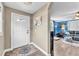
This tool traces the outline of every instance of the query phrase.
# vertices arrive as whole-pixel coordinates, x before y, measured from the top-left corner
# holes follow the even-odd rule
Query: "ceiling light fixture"
[[[75,18],[75,19],[79,19],[79,10],[77,13],[76,11]]]

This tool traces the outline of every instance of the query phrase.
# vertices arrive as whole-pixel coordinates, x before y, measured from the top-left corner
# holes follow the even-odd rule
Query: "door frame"
[[[13,48],[13,40],[12,40],[12,21],[13,19],[12,19],[12,14],[18,14],[19,13],[11,12],[11,50],[15,49],[15,48]],[[30,37],[30,39],[29,40],[28,43],[26,43],[26,45],[29,44],[31,41],[30,39],[31,39],[31,29],[30,29],[30,36],[29,37]],[[19,14],[19,15],[23,15],[23,14]],[[27,15],[24,15],[24,16],[27,16]],[[30,20],[31,18],[29,19]],[[30,24],[30,21],[29,21]],[[29,24],[29,25],[31,25]],[[29,16],[30,17],[30,16]],[[18,48],[18,47],[17,48]]]

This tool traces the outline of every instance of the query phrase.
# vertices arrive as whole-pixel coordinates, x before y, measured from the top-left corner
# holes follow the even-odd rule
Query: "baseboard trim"
[[[29,43],[32,44],[42,52],[47,56],[50,56],[50,54],[49,54],[43,50],[43,49],[38,46],[33,42]]]
[[[2,55],[3,57],[5,53],[5,52],[13,50],[14,49],[8,48],[10,49],[5,49]]]

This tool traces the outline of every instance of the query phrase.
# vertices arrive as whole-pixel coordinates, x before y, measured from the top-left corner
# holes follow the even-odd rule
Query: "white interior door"
[[[30,16],[26,16],[17,14],[16,13],[12,13],[11,16],[11,48],[15,48],[20,47],[29,43],[30,41]]]

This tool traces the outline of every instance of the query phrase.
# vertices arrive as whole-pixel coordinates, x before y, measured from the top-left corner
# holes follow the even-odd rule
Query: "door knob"
[[[29,33],[29,30],[27,30],[27,33]]]

